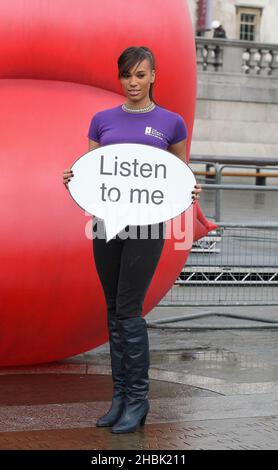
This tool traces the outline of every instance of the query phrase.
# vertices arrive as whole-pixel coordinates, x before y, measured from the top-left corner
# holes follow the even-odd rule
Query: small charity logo
[[[149,135],[157,138],[161,140],[164,140],[164,136],[163,133],[158,131],[151,127],[147,126],[145,129],[145,135]]]

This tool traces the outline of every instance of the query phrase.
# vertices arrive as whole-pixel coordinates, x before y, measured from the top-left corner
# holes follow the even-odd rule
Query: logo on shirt
[[[164,134],[151,127],[147,126],[145,129],[145,135],[149,135],[157,138],[161,140],[164,140]]]

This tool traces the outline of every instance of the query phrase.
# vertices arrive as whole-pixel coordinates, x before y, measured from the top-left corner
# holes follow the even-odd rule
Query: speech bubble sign
[[[147,225],[169,220],[180,214],[192,204],[192,191],[196,182],[193,172],[181,159],[169,152],[149,145],[127,143],[102,146],[88,152],[77,160],[71,167],[74,175],[68,185],[70,194],[78,205],[92,215],[103,219],[105,223],[106,237],[107,242],[128,225]]]

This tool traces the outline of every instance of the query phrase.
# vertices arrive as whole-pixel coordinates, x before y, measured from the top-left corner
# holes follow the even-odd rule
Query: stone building
[[[228,38],[240,40],[253,40],[257,42],[270,43],[278,43],[278,30],[277,26],[278,18],[278,0],[188,0],[189,7],[191,12],[193,26],[197,34],[198,27],[198,7],[207,10],[207,21],[208,19],[207,29],[204,33],[204,37],[212,37],[213,33],[210,25],[211,21],[216,20],[220,21],[226,31]]]
[[[197,63],[198,73],[197,103],[191,150],[191,154],[216,155],[274,157],[278,159],[278,32],[277,24],[278,18],[278,0],[188,0],[196,36]],[[226,31],[227,39],[214,38],[210,26],[213,20],[221,21]],[[198,2],[203,2],[203,18],[197,18]],[[201,23],[203,30],[197,34],[197,30]],[[211,6],[205,12],[206,6]]]

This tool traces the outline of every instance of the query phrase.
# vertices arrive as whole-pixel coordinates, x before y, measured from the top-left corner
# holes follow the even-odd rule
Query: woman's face
[[[140,63],[138,63],[125,74],[120,78],[123,90],[128,99],[132,102],[138,102],[150,97],[149,96],[149,91],[151,83],[154,83],[155,77],[155,71],[153,70],[151,71],[149,60],[145,59]]]

